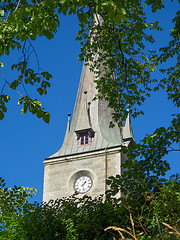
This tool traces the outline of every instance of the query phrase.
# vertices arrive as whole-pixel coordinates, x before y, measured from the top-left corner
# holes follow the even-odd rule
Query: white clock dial
[[[90,177],[88,176],[82,176],[80,177],[76,180],[74,184],[74,188],[77,193],[84,193],[90,190],[92,186],[92,181]]]

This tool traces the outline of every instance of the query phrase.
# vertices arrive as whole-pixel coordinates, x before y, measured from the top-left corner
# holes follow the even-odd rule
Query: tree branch
[[[6,79],[4,75],[3,75],[1,71],[0,73],[4,79],[5,81],[5,85],[4,83],[3,90],[6,84],[10,85],[10,84]],[[17,90],[15,91],[22,97],[24,96],[16,89],[13,90]]]
[[[15,10],[16,12],[18,8],[21,1],[22,0],[19,0]]]

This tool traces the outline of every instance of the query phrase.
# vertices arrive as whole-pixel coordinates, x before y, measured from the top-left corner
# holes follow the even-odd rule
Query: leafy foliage
[[[1,121],[4,117],[4,112],[8,111],[7,110],[6,105],[5,107],[5,102],[6,104],[9,100],[9,96],[7,95],[2,94],[0,97],[0,119]]]
[[[32,188],[24,187],[19,187],[15,186],[12,188],[7,188],[4,179],[3,180],[0,176],[0,238],[3,239],[14,239],[17,237],[17,233],[16,229],[20,228],[19,227],[20,221],[23,215],[24,215],[29,211],[33,211],[34,207],[29,203],[27,199],[28,197],[32,197],[33,194],[36,194],[36,190]],[[14,238],[11,237],[14,236]]]
[[[29,65],[30,61],[29,60],[33,52],[36,57],[37,55],[31,41],[36,39],[38,35],[47,37],[49,40],[53,37],[59,22],[57,15],[54,11],[53,5],[47,4],[45,0],[40,2],[36,1],[27,1],[23,0],[18,2],[8,1],[0,1],[1,14],[0,21],[0,37],[1,41],[0,50],[0,56],[9,55],[10,51],[17,49],[22,55],[18,61],[18,63],[13,64],[11,67],[12,70],[17,70],[17,79],[13,81],[8,81],[1,71],[1,75],[4,79],[4,83],[1,94],[5,91],[5,87],[7,86],[11,89],[15,90],[21,97],[19,102],[23,103],[22,113],[24,114],[28,110],[34,114],[36,114],[38,118],[42,118],[48,124],[50,120],[50,114],[44,111],[39,101],[30,97],[24,85],[30,85],[36,87],[37,91],[40,95],[47,94],[47,89],[50,85],[49,81],[52,75],[47,72],[41,72],[38,60],[37,58],[38,70],[37,74]],[[23,86],[25,94],[20,93],[23,90],[19,87]],[[1,110],[1,119],[3,119],[4,115]],[[1,67],[4,67],[4,65],[1,61]],[[10,96],[7,97],[10,99]]]
[[[79,198],[72,196],[68,198],[52,200],[48,203],[37,203],[31,204],[27,201],[27,197],[31,195],[34,190],[26,188],[19,188],[15,187],[11,189],[5,188],[4,180],[1,179],[0,198],[0,223],[1,229],[0,234],[0,238],[5,240],[8,239],[60,239],[65,240],[72,239],[76,240],[115,239],[119,239],[119,233],[113,230],[120,229],[124,229],[123,234],[126,238],[129,236],[128,232],[134,235],[139,235],[139,239],[159,239],[160,236],[164,239],[178,239],[176,232],[169,234],[169,228],[162,223],[169,223],[177,232],[179,230],[180,182],[178,175],[164,182],[159,182],[153,192],[140,192],[133,199],[131,195],[122,196],[121,199],[112,198],[104,200],[103,195],[94,199],[90,197],[86,196]],[[108,226],[117,226],[112,229]],[[160,226],[160,233],[158,227],[158,226]]]
[[[155,201],[152,202],[152,205],[154,213],[156,213],[158,217],[160,222],[165,222],[170,224],[168,225],[173,225],[177,230],[179,229],[179,225],[180,217],[179,219],[180,209],[180,184],[180,180],[178,175],[171,177],[169,181],[165,181],[165,183],[159,186],[159,191],[156,196]],[[162,231],[166,233],[168,232],[168,229],[163,227]],[[152,223],[152,225],[155,225],[155,218],[154,216]],[[176,221],[173,220],[176,219]],[[169,237],[171,240],[170,236]]]
[[[21,0],[17,2],[6,0],[1,3],[1,17],[0,33],[1,39],[0,56],[9,55],[10,50],[17,49],[22,52],[22,57],[24,60],[13,65],[12,68],[16,68],[22,72],[16,80],[10,83],[5,78],[5,86],[8,85],[13,89],[17,90],[23,83],[32,85],[36,82],[41,84],[37,89],[40,95],[47,93],[45,89],[51,85],[47,82],[51,76],[47,74],[46,81],[42,81],[39,66],[38,73],[34,73],[33,69],[28,67],[29,59],[30,55],[26,53],[29,44],[35,54],[31,41],[36,39],[38,35],[47,37],[49,39],[53,38],[59,24],[59,14],[76,14],[80,23],[80,29],[77,34],[77,40],[81,40],[81,52],[79,59],[89,61],[97,59],[90,64],[98,79],[96,82],[99,93],[97,97],[106,99],[114,110],[114,119],[118,122],[124,120],[128,114],[127,107],[128,106],[130,114],[135,117],[143,112],[136,107],[143,103],[146,98],[150,96],[150,91],[166,86],[169,99],[173,100],[174,104],[179,106],[179,57],[176,66],[163,71],[167,72],[170,77],[162,79],[158,84],[158,80],[151,77],[151,73],[155,71],[159,61],[163,62],[179,53],[179,13],[178,11],[174,19],[175,26],[171,34],[173,39],[168,46],[161,48],[162,53],[159,57],[157,52],[147,48],[147,43],[154,43],[153,35],[149,34],[150,30],[161,30],[158,22],[147,22],[145,8],[150,5],[153,13],[164,7],[163,1],[150,1],[146,0],[143,4],[140,0],[133,1],[101,0],[83,0],[77,1],[63,0],[59,1],[55,0],[45,0],[31,1]],[[157,82],[157,87],[152,87],[152,82]],[[1,62],[1,68],[4,63]]]
[[[171,125],[167,129],[163,127],[156,129],[152,135],[146,135],[141,142],[142,143],[129,145],[128,148],[123,145],[121,151],[125,154],[127,159],[123,165],[124,171],[120,177],[120,175],[112,176],[107,180],[107,184],[110,185],[110,190],[108,190],[106,194],[115,195],[121,190],[125,195],[128,194],[132,195],[133,197],[140,192],[146,192],[152,191],[155,187],[157,182],[164,181],[164,177],[166,173],[170,168],[169,164],[164,158],[168,153],[170,151],[174,151],[176,150],[170,147],[175,143],[179,143],[180,135],[179,127],[180,129],[179,115],[171,121]]]

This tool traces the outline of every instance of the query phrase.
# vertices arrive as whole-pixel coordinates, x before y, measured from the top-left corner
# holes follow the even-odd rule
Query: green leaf
[[[38,108],[42,108],[42,105],[40,101],[36,99],[32,102],[36,105],[34,106],[37,106]]]
[[[53,77],[52,76],[51,74],[47,72],[46,77],[47,81],[48,80]]]
[[[37,90],[41,96],[42,95],[44,94],[44,89],[40,88],[38,88]]]
[[[36,114],[38,118],[42,118],[43,116],[43,111],[42,110],[38,110]]]
[[[1,121],[4,117],[4,114],[0,109],[0,119]]]
[[[121,23],[122,19],[122,15],[117,14],[114,18],[114,20],[115,24],[119,25]]]
[[[10,99],[11,98],[7,95],[5,95],[3,96],[4,102],[8,102]]]
[[[0,107],[4,113],[5,111],[6,113],[7,109],[4,104],[1,104]]]
[[[24,114],[27,112],[27,106],[26,105],[22,108],[21,113]]]
[[[23,101],[23,98],[21,98],[20,100],[19,98],[18,105],[21,105]]]
[[[32,32],[31,36],[30,34],[30,39],[33,40],[35,40],[37,36],[37,33],[36,32]]]
[[[44,122],[49,124],[50,120],[50,115],[47,111],[45,114],[44,112],[43,118]]]
[[[0,12],[0,17],[4,17],[5,16],[5,12],[6,11],[2,10]]]

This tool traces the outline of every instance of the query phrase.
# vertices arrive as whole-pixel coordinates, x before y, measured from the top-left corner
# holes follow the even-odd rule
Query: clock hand
[[[86,181],[86,179],[82,185],[82,187],[85,185]]]

